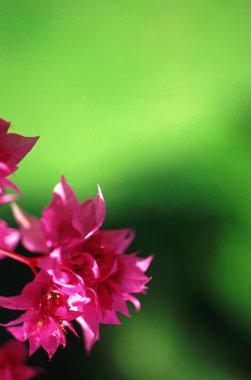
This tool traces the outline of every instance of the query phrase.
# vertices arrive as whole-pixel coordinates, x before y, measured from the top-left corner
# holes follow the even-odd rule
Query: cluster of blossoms
[[[25,344],[16,340],[12,339],[0,347],[0,380],[28,380],[32,379],[41,373],[41,369],[31,367],[25,364],[28,354]]]
[[[17,195],[6,195],[6,187],[10,187],[20,194],[19,190],[7,177],[17,169],[17,165],[33,146],[38,138],[27,138],[7,132],[10,124],[0,119],[0,203],[11,202],[13,213],[19,229],[10,229],[5,221],[0,220],[0,258],[7,256],[27,264],[34,272],[34,280],[25,286],[20,295],[12,297],[0,297],[0,306],[5,308],[25,311],[18,319],[2,325],[19,341],[29,340],[30,355],[42,346],[51,358],[60,345],[66,346],[66,333],[69,328],[77,336],[73,323],[75,320],[82,328],[86,350],[90,351],[93,345],[99,338],[99,324],[120,324],[117,312],[130,316],[126,301],[132,302],[138,311],[141,304],[134,294],[145,293],[149,279],[145,274],[153,257],[138,258],[137,253],[124,253],[135,237],[133,229],[100,230],[105,217],[106,209],[100,187],[96,197],[79,203],[73,191],[63,176],[60,183],[55,186],[51,202],[42,212],[41,218],[34,217],[21,210],[14,201]],[[13,252],[20,241],[28,252],[37,254],[28,258]]]

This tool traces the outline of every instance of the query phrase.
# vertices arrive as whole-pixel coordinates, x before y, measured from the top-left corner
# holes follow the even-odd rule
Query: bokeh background
[[[46,379],[175,380],[242,380],[251,378],[251,129],[250,121],[251,81],[251,5],[249,0],[227,1],[115,0],[0,0],[0,117],[12,121],[13,131],[29,136],[40,135],[40,140],[28,157],[22,162],[15,178],[25,197],[19,204],[29,212],[38,215],[50,200],[53,187],[64,173],[80,199],[96,195],[98,182],[102,187],[108,210],[105,227],[115,228],[133,226],[137,232],[137,238],[131,250],[139,249],[144,257],[154,252],[155,258],[149,273],[152,277],[148,295],[142,297],[142,311],[138,314],[132,310],[132,319],[122,318],[122,326],[103,326],[100,340],[89,357],[84,353],[82,341],[69,336],[67,349],[58,351],[50,364],[42,350],[35,354],[30,362],[47,367],[47,373],[40,379]],[[1,294],[16,294],[31,275],[28,269],[6,259],[0,263]],[[5,206],[0,209],[1,216],[14,225],[9,209]],[[3,342],[9,336],[1,330],[0,338]]]

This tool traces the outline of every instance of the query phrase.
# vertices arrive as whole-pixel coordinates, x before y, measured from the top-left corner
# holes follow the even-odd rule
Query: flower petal
[[[16,220],[20,227],[22,244],[23,244],[25,248],[32,252],[46,253],[47,249],[45,235],[42,224],[40,220],[26,213],[18,207],[16,203],[11,204],[13,214]]]
[[[112,246],[116,252],[117,253],[124,253],[129,245],[131,244],[135,237],[135,233],[133,229],[131,228],[127,228],[129,229],[108,230],[103,230],[99,232],[101,236],[102,242],[102,244],[110,246]]]
[[[98,185],[98,192],[97,196],[93,199],[89,199],[84,202],[81,206],[81,220],[83,232],[83,237],[88,238],[92,235],[99,229],[102,224],[105,217],[106,209],[106,208],[103,196],[101,190],[101,189]]]

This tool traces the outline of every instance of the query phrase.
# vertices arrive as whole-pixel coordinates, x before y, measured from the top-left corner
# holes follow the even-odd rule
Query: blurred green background
[[[12,121],[13,131],[29,136],[42,135],[37,145],[21,165],[14,178],[24,195],[21,205],[28,211],[38,215],[50,199],[53,187],[64,173],[80,199],[95,195],[99,182],[107,203],[106,227],[114,228],[132,226],[136,228],[137,238],[132,249],[141,249],[142,255],[154,253],[155,258],[149,273],[153,276],[147,297],[142,297],[142,311],[129,320],[122,318],[124,323],[121,327],[103,326],[101,342],[95,346],[91,356],[85,356],[81,341],[69,339],[67,350],[58,352],[50,366],[44,356],[34,358],[48,366],[47,380],[54,378],[93,379],[104,378],[128,380],[242,380],[251,378],[251,164],[251,125],[250,121],[251,79],[251,1],[210,1],[128,0],[122,1],[92,0],[0,0],[0,48],[0,117]],[[13,223],[8,209],[5,205],[0,212]],[[23,273],[19,267],[15,273],[22,279]]]

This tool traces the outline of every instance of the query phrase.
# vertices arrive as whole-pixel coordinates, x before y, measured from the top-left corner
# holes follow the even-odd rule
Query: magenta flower
[[[28,355],[27,354],[26,348],[24,343],[17,341],[13,339],[9,341],[0,347],[0,380],[30,380],[37,376],[42,371],[35,368],[29,366],[25,364],[26,359]]]
[[[19,192],[18,188],[13,182],[6,178],[17,170],[17,165],[26,155],[32,148],[37,141],[38,137],[26,137],[13,133],[8,133],[10,123],[0,118],[0,204],[10,201],[16,198],[13,194],[9,195],[5,194],[5,189],[10,188],[18,192]]]
[[[27,310],[19,318],[4,325],[18,340],[24,341],[28,338],[30,345],[30,355],[36,351],[41,346],[46,350],[50,358],[52,357],[60,344],[66,346],[66,337],[65,339],[66,328],[68,328],[74,333],[76,333],[70,322],[75,319],[81,314],[78,310],[79,306],[89,301],[83,292],[77,296],[69,294],[74,292],[70,288],[65,289],[54,284],[50,275],[41,270],[36,276],[34,280],[26,285],[20,295],[12,297],[0,297],[0,306],[10,309],[17,310]]]
[[[117,312],[130,316],[126,302],[130,300],[139,311],[141,302],[132,294],[144,293],[146,289],[146,284],[149,280],[145,273],[151,262],[152,256],[145,259],[138,258],[136,254],[123,254],[134,239],[134,233],[132,229],[113,230],[99,230],[105,217],[105,205],[100,188],[96,198],[88,200],[80,204],[72,190],[63,177],[60,183],[55,187],[52,202],[43,212],[40,220],[23,212],[16,204],[13,208],[14,215],[20,227],[22,243],[29,251],[45,253],[36,263],[51,275],[55,284],[71,286],[70,272],[73,279],[76,275],[82,287],[79,296],[83,291],[91,302],[79,304],[78,310],[81,314],[77,319],[83,330],[86,348],[88,352],[99,337],[99,324],[120,324]],[[67,272],[67,279],[64,277]]]
[[[23,212],[15,205],[13,206],[14,215],[21,229],[21,236],[23,245],[31,252],[48,253],[55,248],[70,244],[75,240],[79,240],[86,239],[92,235],[101,225],[105,216],[105,205],[100,188],[95,199],[89,199],[84,202],[79,204],[75,195],[63,176],[61,182],[55,187],[51,203],[43,212],[40,220]]]
[[[29,266],[35,276],[34,280],[25,286],[20,295],[9,297],[0,296],[0,306],[8,309],[25,311],[18,318],[6,324],[0,323],[16,338],[22,342],[29,340],[29,354],[33,354],[39,347],[43,347],[51,359],[60,345],[66,347],[66,333],[70,330],[77,335],[72,323],[76,320],[82,328],[86,350],[90,351],[100,335],[99,330],[100,324],[120,324],[118,313],[131,316],[126,302],[130,301],[138,311],[141,303],[136,296],[140,293],[146,293],[149,278],[145,275],[153,257],[141,258],[135,253],[126,253],[127,249],[134,239],[134,231],[129,228],[117,230],[100,230],[105,217],[106,208],[100,187],[96,197],[80,203],[63,176],[60,183],[55,186],[51,203],[42,212],[41,218],[34,217],[21,210],[16,204],[12,203],[13,214],[19,226],[19,231],[9,227],[5,221],[0,219],[0,258],[8,257]],[[9,132],[10,123],[0,118],[0,205],[16,198],[16,194],[6,194],[6,188],[10,188],[19,193],[19,188],[7,178],[17,170],[17,166],[37,141],[37,137],[28,138]],[[30,380],[39,372],[24,364],[25,354],[23,343],[11,342],[0,348],[0,380]],[[13,251],[21,239],[23,245],[28,251],[41,254],[37,257],[23,256]]]
[[[11,228],[9,228],[6,222],[2,220],[0,220],[0,248],[11,250],[15,249],[18,243],[20,238],[20,234],[18,230]],[[0,253],[0,259],[6,257]]]
[[[152,260],[152,256],[145,259],[138,258],[135,254],[123,254],[134,235],[131,230],[123,230],[107,231],[103,230],[97,232],[86,241],[68,248],[52,252],[48,258],[41,258],[39,262],[42,267],[54,275],[55,281],[59,283],[65,283],[64,276],[64,272],[65,268],[77,275],[82,283],[83,288],[91,301],[87,304],[81,305],[82,315],[76,319],[80,324],[83,330],[86,350],[90,351],[93,345],[99,338],[99,324],[121,324],[116,313],[119,312],[129,317],[130,315],[126,302],[129,301],[133,303],[137,311],[140,309],[140,301],[132,294],[143,293],[147,290],[146,284],[150,279],[145,274]]]

